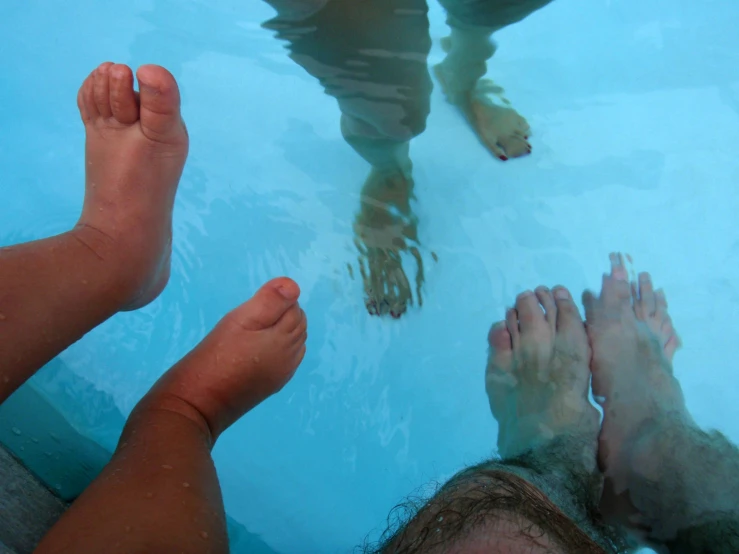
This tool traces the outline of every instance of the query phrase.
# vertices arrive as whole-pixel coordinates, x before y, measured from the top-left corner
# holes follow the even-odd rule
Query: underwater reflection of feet
[[[399,173],[384,174],[378,171],[373,171],[365,184],[362,193],[361,208],[354,223],[355,243],[359,251],[359,265],[365,292],[365,304],[370,315],[389,315],[394,318],[400,318],[414,302],[413,288],[419,305],[423,302],[421,292],[424,279],[423,264],[418,245],[416,218],[409,207],[413,184],[411,178]],[[413,287],[403,268],[403,254],[409,254],[417,266]]]
[[[458,77],[456,68],[449,66],[445,62],[435,66],[435,74],[448,101],[459,109],[485,147],[495,156],[504,161],[530,154],[533,149],[528,141],[531,132],[528,122],[510,106],[510,102],[503,96],[503,89],[488,79],[479,79],[471,89],[460,88],[459,83],[465,80]]]

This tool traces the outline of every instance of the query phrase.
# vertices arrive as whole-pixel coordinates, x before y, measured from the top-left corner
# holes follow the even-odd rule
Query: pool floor
[[[487,330],[522,289],[562,283],[575,292],[598,287],[611,250],[625,251],[666,290],[673,319],[684,343],[675,366],[696,421],[739,441],[736,321],[739,316],[738,158],[734,147],[739,143],[738,4],[732,1],[559,0],[500,34],[490,73],[533,127],[533,155],[503,163],[490,156],[435,86],[427,130],[412,143],[421,252],[426,264],[425,303],[398,320],[367,315],[351,228],[368,165],[342,140],[336,101],[288,57],[283,45],[259,25],[273,14],[263,2],[140,0],[65,5],[31,0],[0,4],[0,165],[1,169],[0,245],[30,240],[66,230],[76,221],[82,198],[84,137],[75,102],[78,85],[100,61],[166,65],[179,80],[192,145],[176,205],[172,280],[161,297],[143,310],[117,315],[64,353],[31,382],[86,437],[111,451],[124,418],[160,374],[193,346],[229,309],[246,299],[267,279],[284,274],[299,282],[311,327],[306,360],[290,384],[226,432],[214,451],[229,516],[274,553],[339,553],[378,536],[392,507],[407,495],[495,453],[496,429],[484,390]],[[432,64],[442,59],[440,39],[447,34],[442,8],[431,4]]]

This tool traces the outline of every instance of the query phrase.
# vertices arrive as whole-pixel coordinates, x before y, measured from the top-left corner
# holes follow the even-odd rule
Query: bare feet
[[[599,463],[606,479],[602,511],[623,521],[628,515],[628,495],[644,485],[635,481],[636,456],[649,455],[649,438],[675,423],[682,425],[694,425],[685,405],[681,388],[672,371],[672,358],[680,343],[667,311],[667,304],[663,291],[654,291],[649,273],[639,274],[638,284],[630,285],[623,254],[611,254],[611,274],[604,276],[600,298],[587,291],[582,297],[586,311],[587,329],[593,351],[591,368],[593,393],[603,404],[604,418],[599,439]]]
[[[169,278],[172,235],[171,226],[173,202],[188,150],[188,136],[180,114],[180,98],[177,85],[172,75],[162,67],[150,65],[143,66],[137,71],[140,93],[133,92],[133,73],[126,65],[103,63],[85,80],[78,94],[78,105],[86,132],[86,189],[83,211],[75,231],[77,238],[86,244],[97,256],[110,262],[111,270],[118,274],[126,291],[123,309],[135,309],[149,303],[161,292]]]
[[[582,320],[569,292],[564,287],[557,287],[552,291],[540,286],[535,293],[528,291],[518,296],[515,307],[507,311],[506,320],[494,324],[489,335],[490,352],[486,376],[486,387],[493,415],[499,423],[498,450],[502,458],[510,458],[542,445],[561,435],[588,435],[592,437],[592,459],[588,462],[595,468],[595,453],[599,419],[598,412],[588,401],[590,349]]]
[[[435,67],[435,73],[449,102],[460,110],[480,140],[492,154],[504,161],[513,158],[524,156],[531,153],[532,147],[528,141],[531,131],[527,121],[511,107],[509,101],[502,96],[503,89],[495,85],[491,80],[480,79],[471,90],[457,90],[454,86],[455,75],[453,70],[446,67],[443,62]]]
[[[300,291],[297,284],[286,278],[279,278],[266,283],[251,299],[227,314],[205,338],[193,350],[161,377],[137,409],[166,409],[181,413],[196,422],[215,440],[223,431],[248,411],[279,390],[290,380],[305,355],[307,335],[307,323],[305,314],[298,304]]]
[[[355,242],[360,253],[359,264],[365,290],[367,310],[372,315],[389,315],[398,319],[413,302],[414,288],[419,305],[422,305],[421,290],[424,278],[422,260],[418,249],[417,222],[410,206],[413,183],[411,179],[398,172],[384,173],[378,170],[373,170],[362,190],[362,205],[355,222]],[[416,263],[415,285],[411,285],[402,264],[402,254],[409,254]]]

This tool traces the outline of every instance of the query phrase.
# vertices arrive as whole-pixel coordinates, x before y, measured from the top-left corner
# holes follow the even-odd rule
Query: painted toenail
[[[563,288],[558,288],[554,290],[554,297],[560,300],[568,300],[570,299],[570,295],[567,289]]]

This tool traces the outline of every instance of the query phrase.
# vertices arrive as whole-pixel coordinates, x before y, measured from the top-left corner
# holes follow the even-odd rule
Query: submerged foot
[[[180,114],[180,98],[177,85],[172,75],[162,67],[150,65],[140,67],[137,73],[140,91],[135,93],[133,72],[125,65],[104,63],[91,73],[81,87],[78,96],[78,105],[86,132],[86,187],[83,211],[74,233],[99,256],[110,262],[119,276],[124,300],[123,309],[135,309],[152,301],[163,289],[169,279],[172,235],[172,212],[175,195],[188,151],[188,136]]]
[[[530,128],[526,120],[516,112],[502,95],[502,89],[489,80],[481,79],[469,90],[460,90],[455,84],[455,71],[442,63],[435,66],[435,73],[448,101],[460,110],[480,140],[495,156],[504,161],[513,158],[524,156],[531,153],[532,148],[527,139],[531,133]],[[494,97],[498,102],[493,101]]]
[[[359,263],[365,291],[365,301],[368,312],[372,315],[389,315],[395,318],[401,317],[414,302],[414,291],[419,304],[422,305],[421,290],[424,278],[422,260],[418,249],[417,226],[416,220],[410,209],[410,200],[412,196],[412,180],[400,172],[384,173],[374,169],[362,191],[362,205],[354,224],[355,242],[360,253]],[[414,285],[410,282],[403,266],[402,255],[408,255],[416,263]]]
[[[305,355],[307,335],[307,322],[305,314],[298,304],[300,291],[297,284],[285,277],[268,282],[249,300],[226,315],[196,347],[160,378],[142,403],[143,407],[168,409],[180,412],[202,425],[214,440],[228,427],[248,411],[283,388],[292,377]]]
[[[593,393],[603,404],[604,418],[599,439],[598,462],[606,478],[602,511],[626,524],[630,515],[629,492],[644,486],[635,479],[635,456],[649,455],[649,437],[675,423],[692,424],[684,400],[681,388],[672,371],[672,359],[680,343],[667,311],[667,303],[663,292],[654,290],[649,273],[640,274],[638,284],[630,285],[624,257],[620,254],[611,254],[611,273],[604,276],[599,298],[587,291],[583,296],[589,337],[593,351],[591,368]]]
[[[490,352],[486,375],[486,387],[493,415],[499,424],[498,449],[502,458],[510,458],[545,444],[560,435],[585,436],[592,446],[591,459],[586,462],[594,468],[599,417],[597,411],[588,401],[590,373],[588,365],[590,354],[587,337],[581,317],[568,291],[560,286],[551,291],[545,287],[539,287],[535,293],[528,291],[518,296],[515,307],[507,312],[506,320],[494,324],[489,335]]]

